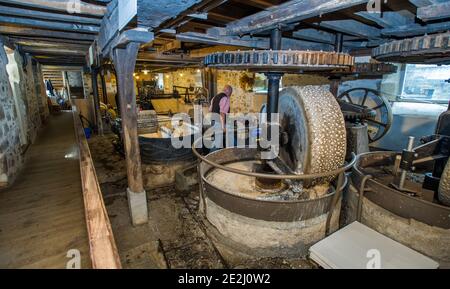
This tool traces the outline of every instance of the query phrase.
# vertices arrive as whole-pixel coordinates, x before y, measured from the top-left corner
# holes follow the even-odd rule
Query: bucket
[[[87,140],[88,139],[92,136],[91,135],[92,131],[91,128],[87,127],[89,128],[84,128],[84,132]]]

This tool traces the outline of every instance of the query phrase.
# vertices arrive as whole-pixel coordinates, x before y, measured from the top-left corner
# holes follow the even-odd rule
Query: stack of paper
[[[310,258],[324,268],[331,269],[431,269],[435,269],[439,267],[438,263],[431,259],[385,236],[358,222],[354,222],[317,243],[310,248]]]

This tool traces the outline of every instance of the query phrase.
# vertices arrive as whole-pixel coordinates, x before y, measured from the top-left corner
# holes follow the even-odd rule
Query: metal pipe
[[[280,80],[283,73],[275,73],[268,72],[266,75],[268,79],[268,83],[267,106],[267,122],[270,126],[271,120],[271,113],[277,113],[278,111],[279,90],[280,86]],[[270,48],[273,50],[281,50],[281,41],[282,37],[281,30],[282,29],[276,28],[271,31],[270,44]]]
[[[279,91],[280,85],[280,81],[283,74],[281,73],[267,73],[266,75],[268,79],[268,87],[267,108],[267,122],[270,123],[271,121],[271,114],[273,113],[277,113],[278,111]]]
[[[274,28],[271,32],[270,41],[270,49],[275,50],[281,50],[282,48],[282,34],[281,29],[277,27],[278,28]]]
[[[365,190],[366,184],[367,181],[373,177],[370,175],[365,175],[362,180],[360,185],[358,193],[359,195],[357,210],[357,218],[356,218],[358,222],[361,222],[362,208],[363,199]]]
[[[399,187],[401,191],[404,187],[404,184],[406,180],[406,176],[407,172],[406,170],[402,170],[400,179],[399,183]],[[409,138],[407,147],[407,151],[411,152],[413,149],[415,137],[410,136]]]
[[[280,80],[283,74],[284,73],[277,73],[267,72],[266,75],[268,79],[267,107],[266,118],[267,123],[270,127],[272,121],[271,117],[273,113],[278,113],[279,91],[280,87]],[[279,26],[271,31],[270,42],[270,48],[273,50],[281,50],[282,35],[281,30]],[[268,129],[267,139],[272,139],[271,130],[272,129]]]
[[[192,150],[195,156],[206,163],[218,169],[226,171],[237,174],[244,175],[252,177],[272,179],[281,179],[279,180],[291,179],[304,180],[321,178],[340,174],[342,172],[349,170],[355,163],[357,159],[356,155],[352,152],[352,160],[345,165],[335,170],[327,172],[310,174],[303,174],[299,175],[293,174],[281,175],[260,173],[236,169],[219,164],[212,161],[199,154],[199,153],[196,149],[198,142],[203,138],[199,138],[192,144]]]
[[[347,177],[345,174],[345,172],[341,172],[338,177],[336,188],[336,192],[332,199],[328,213],[326,223],[325,231],[325,235],[328,236],[330,232],[331,219],[337,203],[338,202],[342,192],[347,184]]]
[[[197,164],[197,173],[200,195],[201,201],[202,203],[204,216],[208,215],[207,214],[207,210],[206,201],[204,193],[203,183],[202,176],[201,164],[201,160],[199,160]]]
[[[336,34],[335,45],[335,51],[338,52],[342,52],[343,50],[343,35],[342,33],[338,33]]]

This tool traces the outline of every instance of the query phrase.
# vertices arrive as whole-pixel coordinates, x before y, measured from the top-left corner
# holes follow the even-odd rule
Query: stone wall
[[[233,89],[233,93],[230,100],[230,112],[235,113],[241,113],[256,112],[254,102],[256,93],[252,92],[252,88],[245,84],[241,83],[241,79],[245,76],[250,78],[254,78],[253,73],[249,73],[244,71],[238,71],[218,70],[217,75],[217,91],[220,92],[222,91],[225,85],[230,85]]]
[[[30,143],[33,143],[37,135],[38,131],[42,124],[40,116],[39,107],[40,98],[36,89],[36,80],[34,74],[32,61],[31,57],[27,55],[26,58],[26,65],[24,70],[25,74],[26,91],[26,95],[28,107],[27,113],[28,119],[28,132]]]
[[[172,93],[173,89],[173,86],[177,86],[188,87],[192,86],[194,87],[201,86],[201,71],[198,69],[183,69],[171,72],[164,73],[164,93]]]
[[[318,85],[325,85],[330,84],[330,82],[327,77],[319,76],[321,75],[305,74],[285,74],[282,78],[282,87],[297,86]]]
[[[9,49],[6,50],[0,40],[0,154],[0,188],[11,185],[17,176],[23,164],[23,154],[28,146],[34,142],[39,130],[48,117],[48,108],[46,105],[46,97],[41,88],[41,67],[27,55],[23,56],[17,52]]]
[[[248,92],[249,87],[243,88],[241,86],[241,78],[244,74],[250,77],[254,77],[252,73],[237,71],[218,70],[217,73],[217,86],[218,92],[221,92],[224,86],[228,84],[233,87],[233,94],[230,101],[230,111],[234,113],[243,112],[243,113],[247,112],[258,111],[254,109],[254,97],[256,94],[252,92]],[[201,80],[202,78],[200,69],[183,69],[172,72],[164,73],[164,93],[171,93],[173,89],[173,86],[177,86],[188,87],[192,86],[196,87],[202,85]]]

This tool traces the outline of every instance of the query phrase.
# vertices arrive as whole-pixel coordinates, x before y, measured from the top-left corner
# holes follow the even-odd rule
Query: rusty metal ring
[[[321,173],[307,174],[298,175],[292,174],[269,174],[252,172],[235,169],[219,164],[209,160],[203,156],[199,154],[196,148],[197,143],[203,138],[199,138],[192,144],[192,150],[195,156],[206,163],[218,169],[230,172],[236,174],[244,175],[252,177],[271,179],[276,179],[280,180],[289,179],[303,180],[314,179],[337,175],[350,169],[356,163],[357,157],[353,152],[352,155],[352,160],[345,165],[335,170]]]

